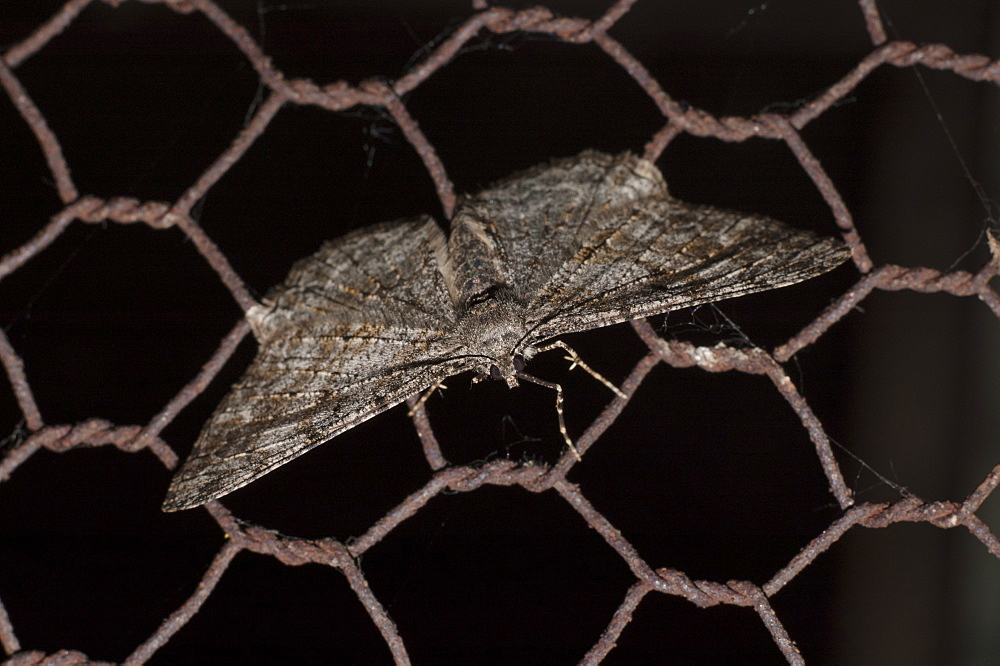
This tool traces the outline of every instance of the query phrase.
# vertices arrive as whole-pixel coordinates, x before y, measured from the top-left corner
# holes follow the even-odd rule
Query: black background
[[[658,367],[625,412],[569,477],[654,567],[679,569],[695,579],[765,581],[839,516],[804,428],[766,378]],[[567,663],[577,661],[598,638],[634,578],[620,558],[555,493],[532,494],[518,488],[488,488],[438,497],[364,556],[361,568],[398,627],[415,663]],[[0,321],[21,357],[46,424],[71,424],[96,415],[118,425],[145,424],[197,372],[241,314],[229,293],[180,230],[75,222],[54,244],[0,284]],[[0,489],[0,593],[23,649],[80,649],[92,659],[121,661],[192,593],[225,536],[202,509],[166,515],[158,509],[171,475],[148,451],[132,455],[105,447],[34,455]],[[263,93],[246,58],[204,18],[134,2],[115,9],[98,2],[15,72],[61,142],[81,193],[169,201],[178,198],[236,135]],[[832,437],[886,477],[926,499],[963,499],[997,462],[997,322],[980,302],[951,296],[877,292],[786,367]],[[802,133],[843,196],[876,263],[977,270],[987,258],[979,237],[986,214],[969,178],[995,196],[997,89],[947,73],[882,67]],[[361,107],[339,114],[289,104],[194,212],[257,298],[324,240],[378,221],[427,213],[444,218],[432,184],[415,152],[384,112]],[[403,101],[440,155],[459,192],[470,192],[518,169],[587,149],[639,151],[665,121],[634,81],[595,45],[573,45],[536,35],[483,33]],[[881,532],[856,529],[772,599],[776,611],[808,660],[818,663],[942,663],[996,654],[1000,575],[995,561],[965,531],[902,524]],[[722,2],[637,4],[611,31],[675,99],[720,116],[794,109],[842,77],[872,48],[854,3]],[[386,662],[388,650],[340,573],[317,565],[290,568],[262,555],[239,554],[202,611],[155,655],[154,663]],[[224,499],[238,517],[297,537],[356,537],[431,476],[404,408],[397,407]],[[219,3],[255,36],[280,72],[320,83],[398,77],[472,12],[463,2],[314,3]],[[783,143],[759,140],[736,144],[681,135],[658,161],[676,197],[769,215],[828,235],[836,232],[831,212]],[[561,448],[550,391],[456,378],[428,406],[447,459],[458,464],[500,457],[551,462]],[[613,663],[781,662],[780,654],[752,609],[728,607],[699,609],[682,599],[650,594],[608,659]],[[662,335],[709,345],[742,337],[769,350],[789,338],[859,278],[846,266],[802,285],[719,304],[654,319]],[[0,254],[21,246],[62,208],[36,142],[8,100],[0,105]],[[894,38],[945,43],[959,53],[997,53],[988,2],[882,2]],[[564,384],[570,433],[579,434],[612,396],[553,352],[531,362],[531,373]],[[566,338],[591,365],[618,383],[645,350],[625,324]],[[178,416],[161,435],[181,456],[256,349],[249,337],[208,390]],[[58,1],[0,6],[0,48],[9,49],[59,8]],[[840,451],[848,481],[862,501],[895,500],[899,493]],[[21,417],[9,388],[0,387],[0,433],[16,432]],[[597,18],[606,2],[548,4],[563,15]]]

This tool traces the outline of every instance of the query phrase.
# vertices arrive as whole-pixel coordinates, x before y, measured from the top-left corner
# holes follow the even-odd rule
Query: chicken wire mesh
[[[984,236],[997,167],[991,125],[1000,66],[989,59],[990,4],[832,3],[823,8],[732,2],[673,7],[631,2],[522,8],[480,4],[284,5],[192,2],[34,4],[5,9],[0,83],[7,92],[3,239],[0,355],[11,387],[3,409],[8,436],[0,469],[0,639],[12,663],[115,661],[559,662],[724,660],[897,661],[982,660],[996,654],[1000,545],[989,526],[995,522],[997,395],[996,274]],[[550,394],[453,380],[410,419],[399,407],[207,508],[168,516],[158,512],[170,471],[254,352],[239,314],[323,240],[371,223],[427,212],[446,218],[456,198],[512,171],[589,147],[615,152],[630,148],[656,160],[678,198],[767,214],[850,242],[855,264],[790,289],[567,338],[579,352],[630,396],[621,400],[553,355],[532,361],[532,373],[564,383],[569,430],[587,452],[581,464],[562,454]]]

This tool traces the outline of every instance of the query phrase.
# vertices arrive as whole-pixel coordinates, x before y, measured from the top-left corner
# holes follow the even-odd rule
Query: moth
[[[234,491],[322,443],[454,375],[469,371],[517,386],[520,373],[545,342],[561,335],[610,325],[679,308],[790,285],[831,270],[850,256],[843,242],[795,229],[769,218],[684,203],[671,197],[660,171],[653,164],[628,153],[616,156],[590,151],[519,173],[459,202],[448,237],[430,216],[367,227],[326,243],[315,254],[296,263],[285,280],[245,314],[260,348],[253,363],[216,409],[170,486],[162,509],[172,511],[194,507]]]

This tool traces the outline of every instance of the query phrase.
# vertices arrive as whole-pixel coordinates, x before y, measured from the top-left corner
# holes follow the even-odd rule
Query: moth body
[[[589,151],[520,173],[460,201],[447,236],[430,217],[382,223],[327,242],[313,255],[295,263],[285,281],[246,314],[259,345],[255,361],[216,409],[169,488],[163,510],[187,509],[222,496],[453,375],[473,371],[477,379],[491,377],[513,387],[540,344],[561,335],[616,324],[635,318],[793,284],[830,270],[850,257],[845,244],[763,217],[681,202],[671,197],[656,165],[627,153],[617,156]]]

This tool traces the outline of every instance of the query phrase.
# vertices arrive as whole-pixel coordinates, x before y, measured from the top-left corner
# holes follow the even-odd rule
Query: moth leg
[[[579,366],[617,395],[619,398],[626,399],[627,397],[620,389],[584,362],[576,352],[562,341],[558,340],[538,349],[539,353],[551,350],[556,348],[560,348],[567,352],[565,359],[571,362],[570,371],[577,366]]]
[[[424,391],[419,398],[408,411],[408,416],[412,417],[416,411],[422,407],[433,394],[436,390],[441,389],[443,390],[447,388],[442,380],[437,382]]]
[[[517,377],[544,387],[554,390],[556,393],[556,408],[560,433],[561,433],[569,449],[578,461],[582,461],[582,457],[570,438],[564,421],[563,400],[563,388],[557,383],[549,382],[530,375],[523,372],[516,372]]]

